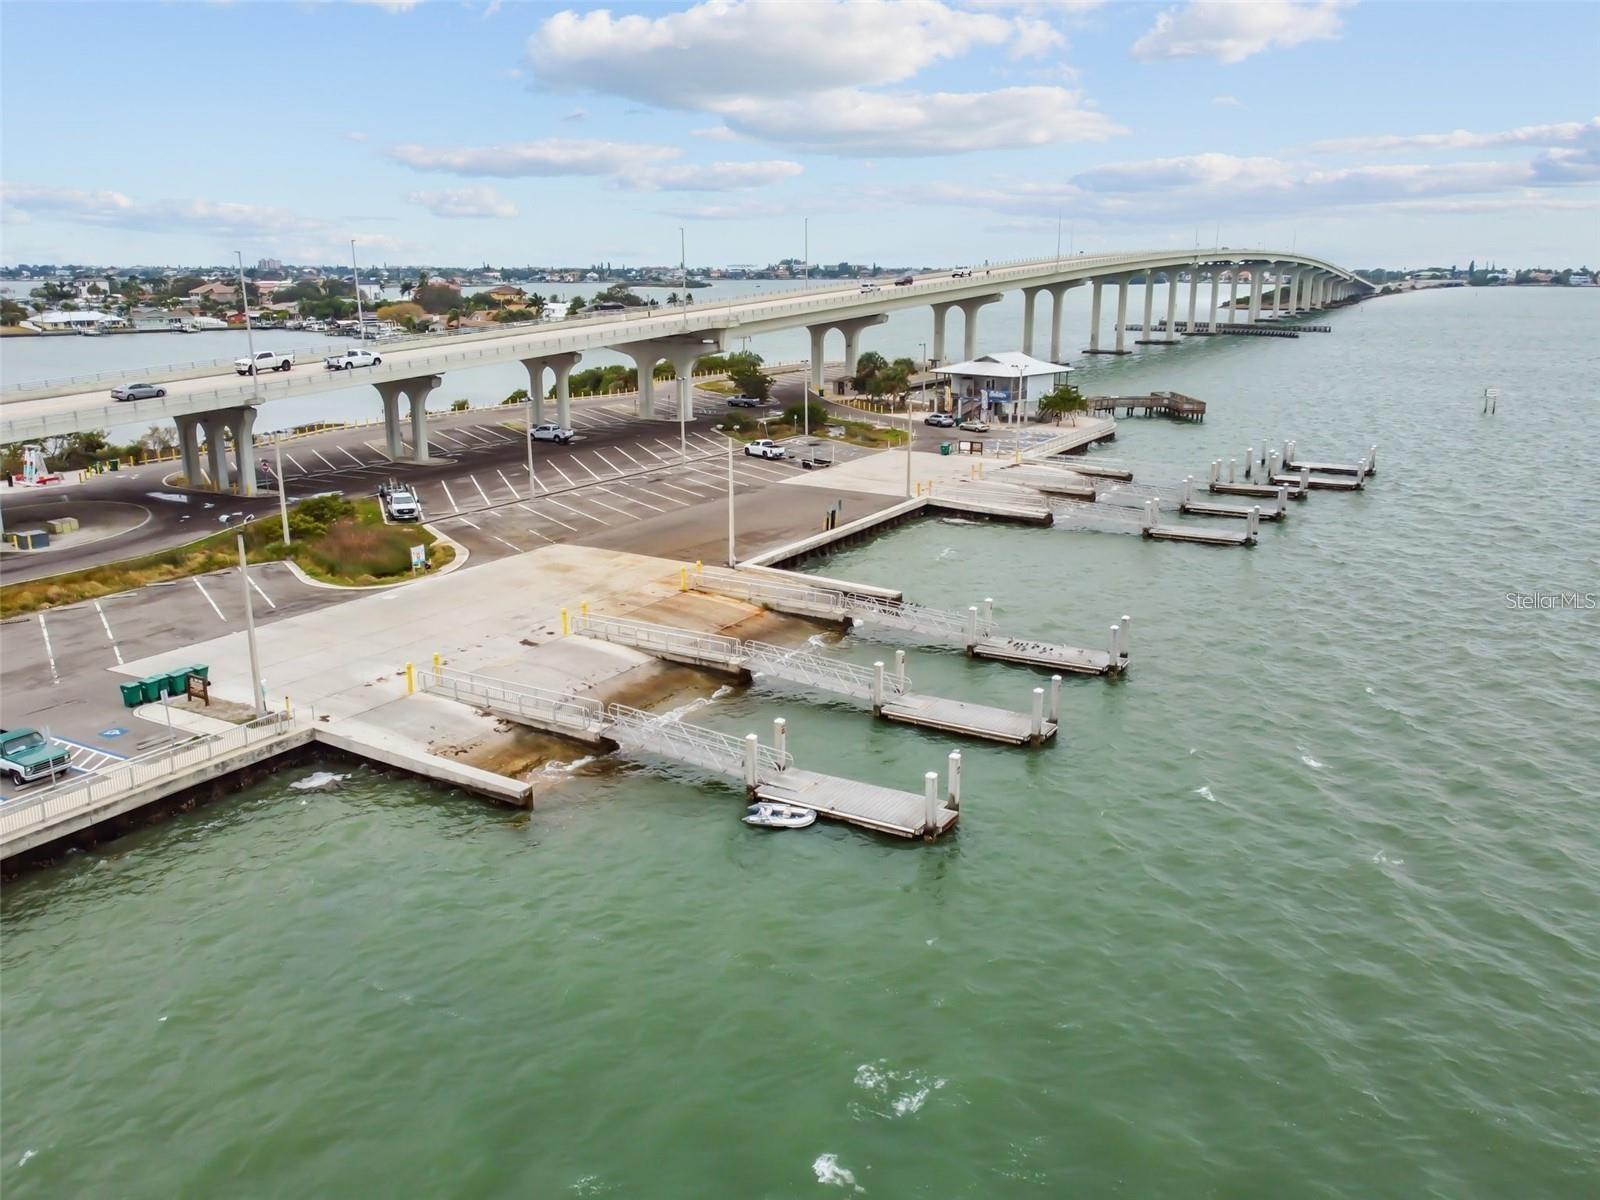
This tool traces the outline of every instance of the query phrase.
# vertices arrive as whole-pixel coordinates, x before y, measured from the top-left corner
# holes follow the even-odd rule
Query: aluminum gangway
[[[913,693],[905,668],[905,651],[896,651],[893,671],[880,661],[870,669],[802,648],[785,647],[618,617],[583,612],[571,625],[574,633],[638,649],[672,661],[748,676],[753,681],[763,676],[869,703],[873,714],[884,719],[1014,745],[1037,745],[1054,737],[1059,727],[1060,677],[1052,679],[1047,713],[1044,688],[1035,688],[1031,713]]]
[[[798,769],[787,749],[787,723],[781,718],[773,722],[773,745],[765,746],[753,732],[742,738],[681,720],[674,714],[653,714],[621,704],[604,704],[595,698],[444,668],[418,671],[418,682],[423,692],[450,698],[558,736],[614,748],[635,758],[662,759],[741,780],[750,796],[806,805],[826,817],[896,836],[931,839],[951,830],[959,821],[960,751],[950,754],[948,786],[943,796],[938,793],[936,772],[926,772],[921,794]]]
[[[822,588],[757,579],[739,571],[703,570],[691,573],[686,579],[693,589],[744,600],[778,611],[839,624],[848,629],[882,628],[918,635],[924,640],[962,645],[969,655],[1081,674],[1118,674],[1128,666],[1127,619],[1112,629],[1108,650],[1091,650],[1002,635],[992,617],[991,601],[985,600],[983,609],[970,605],[964,614],[903,601],[895,602]]]

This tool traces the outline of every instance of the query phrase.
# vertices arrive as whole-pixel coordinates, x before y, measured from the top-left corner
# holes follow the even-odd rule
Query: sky
[[[808,255],[813,262],[982,263],[1063,252],[1205,245],[1298,249],[1350,266],[1600,264],[1600,4],[1307,0],[1154,4],[1069,0],[747,0],[595,6],[491,0],[136,0],[118,3],[4,0],[0,15],[0,261],[178,265],[275,258],[294,263],[347,261],[352,237],[364,264],[654,264],[729,265]]]

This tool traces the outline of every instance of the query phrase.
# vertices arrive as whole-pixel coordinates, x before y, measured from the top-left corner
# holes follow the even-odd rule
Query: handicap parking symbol
[[[112,738],[123,736],[127,731],[125,728],[117,727],[112,728],[100,731],[99,737]]]

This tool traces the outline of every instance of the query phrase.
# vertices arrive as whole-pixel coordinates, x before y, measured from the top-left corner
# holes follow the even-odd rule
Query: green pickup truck
[[[66,747],[51,741],[35,729],[22,728],[0,731],[0,761],[4,771],[16,785],[65,776],[70,767],[71,751]]]

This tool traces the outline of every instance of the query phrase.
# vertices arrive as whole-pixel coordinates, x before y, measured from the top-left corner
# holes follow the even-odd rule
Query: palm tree
[[[399,296],[403,299],[409,296],[413,290],[413,284],[408,280],[402,282],[399,286]]]
[[[425,269],[419,269],[415,287],[417,291],[424,288],[428,285],[430,278],[429,272]]]
[[[462,317],[462,310],[458,307],[452,307],[446,314],[446,328],[453,328],[459,327]]]
[[[1060,424],[1062,416],[1087,409],[1086,400],[1075,386],[1069,383],[1063,384],[1039,399],[1037,403],[1037,411],[1042,416],[1049,415],[1054,416],[1056,425]]]

